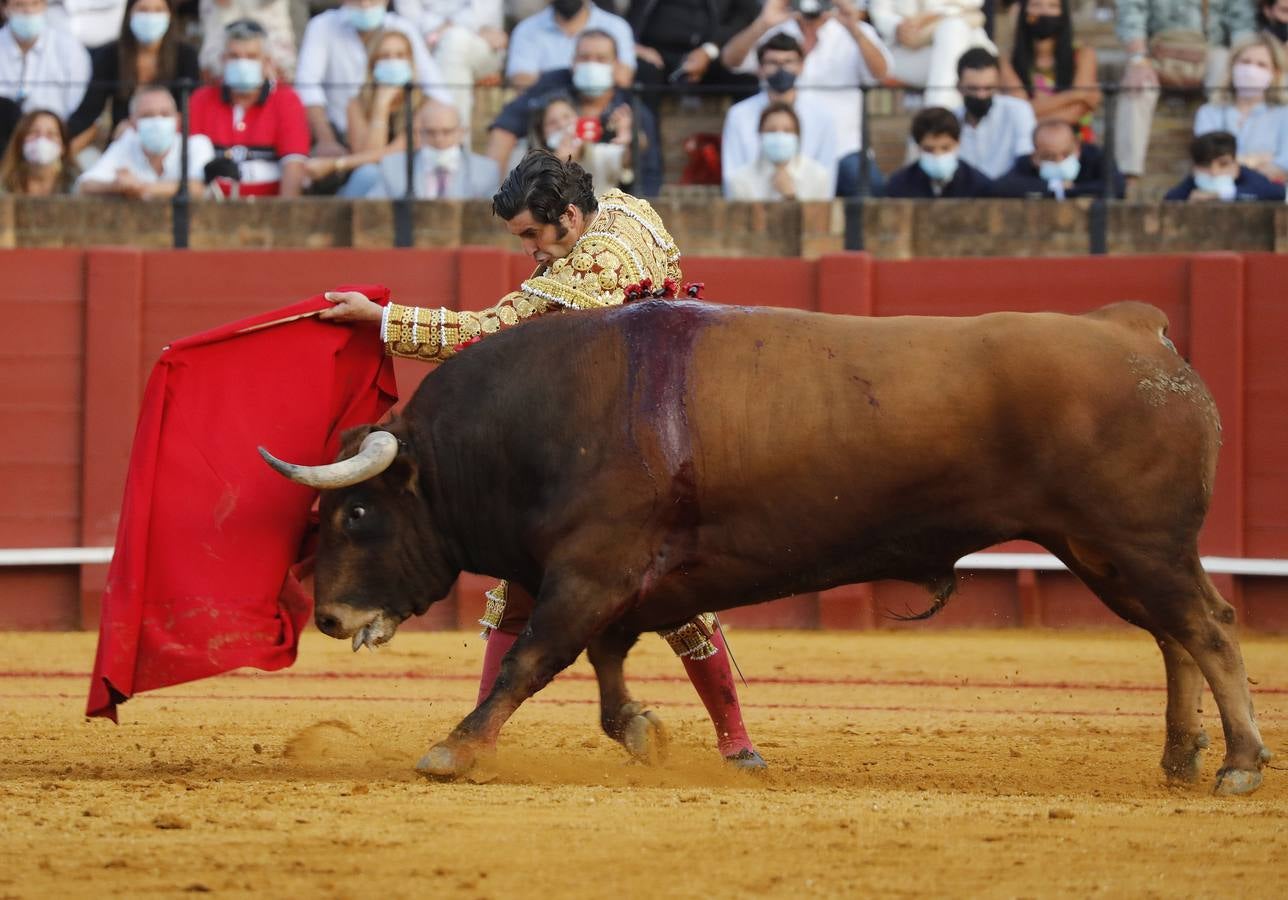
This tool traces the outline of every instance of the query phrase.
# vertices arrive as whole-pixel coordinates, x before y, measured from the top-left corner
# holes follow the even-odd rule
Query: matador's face
[[[520,240],[524,253],[532,257],[538,265],[546,265],[569,254],[574,244],[580,239],[586,228],[587,220],[581,209],[570,203],[557,223],[544,223],[535,219],[530,210],[525,209],[506,222],[508,230]]]

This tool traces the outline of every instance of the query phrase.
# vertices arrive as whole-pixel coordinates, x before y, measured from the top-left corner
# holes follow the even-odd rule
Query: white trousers
[[[504,52],[493,50],[487,42],[475,32],[458,26],[451,26],[444,32],[435,48],[433,55],[460,114],[463,126],[468,130],[472,111],[474,82],[481,77],[499,72],[504,62]]]
[[[957,89],[957,61],[966,50],[979,46],[996,53],[996,49],[982,28],[973,27],[960,17],[953,16],[942,19],[935,27],[932,42],[927,46],[916,49],[909,49],[896,44],[892,49],[894,77],[903,84],[924,88],[924,105],[953,109],[959,107],[962,101]]]

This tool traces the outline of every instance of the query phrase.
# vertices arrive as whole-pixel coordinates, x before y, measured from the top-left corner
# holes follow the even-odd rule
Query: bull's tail
[[[920,612],[900,614],[886,611],[885,615],[891,619],[899,621],[923,621],[931,618],[941,611],[951,596],[956,592],[957,581],[955,572],[950,572],[922,584],[931,592],[933,598],[932,603],[928,608]]]

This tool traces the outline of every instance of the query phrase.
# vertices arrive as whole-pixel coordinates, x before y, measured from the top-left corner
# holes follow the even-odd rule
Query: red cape
[[[135,693],[215,675],[246,665],[273,671],[293,664],[300,632],[311,616],[312,600],[295,571],[309,527],[315,492],[273,473],[256,452],[259,445],[290,461],[316,465],[334,460],[344,429],[378,420],[397,399],[393,368],[374,329],[338,326],[302,316],[331,305],[320,296],[178,341],[165,349],[149,377],[133,445],[115,548],[103,597],[98,647],[86,714],[116,718],[116,706]],[[357,286],[379,304],[389,301],[384,287]]]

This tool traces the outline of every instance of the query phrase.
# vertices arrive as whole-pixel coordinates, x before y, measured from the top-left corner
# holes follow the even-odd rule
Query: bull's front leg
[[[572,664],[597,634],[619,614],[622,608],[605,587],[573,574],[548,572],[526,627],[503,660],[492,690],[485,700],[452,731],[447,738],[430,749],[417,764],[417,771],[429,777],[450,778],[466,774],[482,754],[490,753],[504,724],[521,704],[548,684],[558,673]]]

